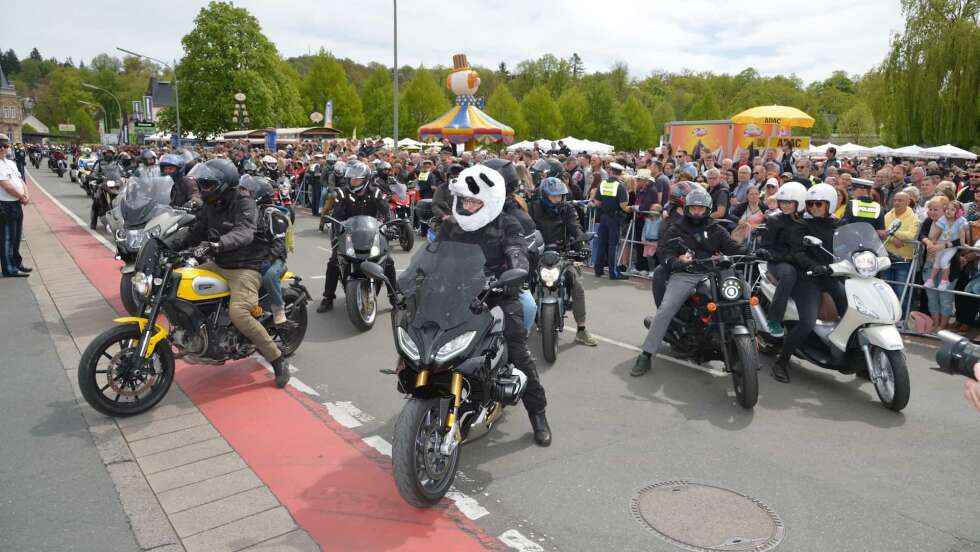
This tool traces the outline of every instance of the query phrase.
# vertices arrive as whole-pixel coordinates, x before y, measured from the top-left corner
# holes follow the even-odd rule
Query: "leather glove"
[[[815,276],[826,276],[832,274],[832,269],[827,265],[821,265],[814,267],[808,271],[808,275]]]
[[[211,242],[202,242],[194,249],[193,253],[195,257],[202,258],[207,256],[209,252],[216,253],[218,249],[219,244]]]
[[[755,256],[762,260],[767,261],[771,260],[772,258],[771,252],[769,250],[762,248],[755,250]]]

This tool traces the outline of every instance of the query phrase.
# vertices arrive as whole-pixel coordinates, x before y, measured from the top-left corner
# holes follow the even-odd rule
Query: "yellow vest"
[[[867,218],[875,220],[881,215],[881,206],[875,202],[856,199],[852,202],[854,216],[858,218]]]
[[[600,195],[606,197],[615,197],[617,193],[619,182],[614,180],[612,181],[605,181],[601,182],[600,187]]]
[[[424,172],[420,172],[418,178],[419,181],[423,182],[427,181],[430,174],[430,172],[426,171]]]

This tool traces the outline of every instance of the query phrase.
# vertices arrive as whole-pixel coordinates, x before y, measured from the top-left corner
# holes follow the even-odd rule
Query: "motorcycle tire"
[[[287,319],[296,326],[288,330],[275,330],[279,339],[275,340],[283,355],[288,357],[293,355],[302,343],[308,328],[308,313],[305,300],[300,300],[302,292],[293,288],[288,288],[283,294]]]
[[[75,174],[71,173],[69,174],[70,182],[72,183],[76,183],[77,181],[77,177]]]
[[[132,279],[133,273],[121,274],[120,285],[120,298],[126,312],[131,316],[140,316],[140,304],[135,298],[132,285]]]
[[[93,230],[97,229],[99,215],[94,203],[90,210],[90,218],[89,227]]]
[[[403,499],[411,505],[418,508],[428,508],[438,503],[449,490],[455,478],[459,460],[461,447],[457,446],[449,457],[442,456],[438,449],[443,429],[438,426],[439,400],[435,398],[426,399],[410,398],[405,404],[395,424],[392,449],[392,462],[395,481],[399,492]],[[438,466],[438,471],[434,473],[429,469],[434,466]],[[421,444],[426,450],[417,450]]]
[[[96,337],[83,352],[78,369],[78,384],[81,392],[87,403],[100,413],[114,417],[128,417],[148,411],[165,397],[174,379],[175,361],[167,339],[159,343],[154,349],[152,360],[159,365],[160,371],[157,375],[157,382],[151,386],[149,394],[141,397],[136,393],[134,402],[119,402],[120,393],[110,389],[110,383],[101,384],[98,380],[100,373],[108,376],[106,358],[115,358],[126,353],[139,354],[136,350],[141,336],[138,327],[132,323],[113,327]],[[114,400],[102,393],[107,390],[116,394]],[[108,351],[115,346],[119,346],[119,351],[114,355]],[[104,368],[99,367],[99,362],[103,362]]]
[[[402,224],[399,229],[399,244],[403,251],[407,252],[411,251],[414,246],[415,236],[413,229],[409,224]]]
[[[354,326],[361,331],[368,331],[372,328],[376,318],[377,310],[377,298],[370,280],[362,279],[349,279],[345,285],[346,305],[348,316]],[[365,304],[368,299],[372,302],[373,308],[368,309]],[[370,298],[365,298],[365,294],[369,294]]]
[[[910,383],[906,357],[903,350],[886,350],[875,347],[872,350],[872,359],[876,362],[887,360],[888,366],[881,366],[883,375],[891,376],[890,385],[888,381],[874,383],[875,390],[883,405],[892,411],[899,412],[907,406],[910,396]]]
[[[557,320],[557,306],[553,303],[541,305],[540,324],[540,330],[542,337],[542,343],[543,355],[546,362],[553,363],[556,361],[558,353],[558,332],[556,318]]]
[[[733,337],[734,346],[732,360],[737,364],[732,369],[732,378],[737,400],[744,409],[753,409],[758,400],[758,373],[757,366],[759,365],[758,356],[754,340],[748,335],[738,335]]]

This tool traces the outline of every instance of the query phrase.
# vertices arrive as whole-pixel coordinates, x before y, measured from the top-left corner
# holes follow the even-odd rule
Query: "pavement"
[[[407,507],[394,490],[388,458],[393,424],[403,403],[392,377],[378,371],[392,367],[395,359],[387,312],[380,314],[375,329],[361,334],[345,319],[342,290],[334,312],[312,316],[306,340],[293,359],[294,380],[285,392],[274,389],[268,369],[253,360],[218,367],[178,365],[176,386],[163,404],[140,419],[110,420],[80,406],[105,466],[129,466],[139,500],[128,496],[113,478],[139,547],[148,549],[142,526],[158,527],[157,547],[236,550],[259,544],[323,550],[513,549],[527,552],[549,550],[678,550],[636,523],[629,500],[651,483],[687,479],[724,487],[762,501],[780,516],[786,531],[780,550],[980,551],[980,487],[975,468],[980,442],[974,438],[978,415],[963,399],[960,379],[932,371],[934,350],[909,341],[907,352],[912,373],[912,400],[903,414],[883,409],[868,382],[795,363],[793,385],[776,384],[762,366],[759,405],[749,413],[737,408],[729,379],[718,371],[661,359],[645,377],[631,378],[628,372],[644,333],[640,320],[652,310],[648,286],[586,277],[590,329],[603,340],[597,349],[572,344],[571,335],[563,335],[557,364],[538,363],[547,392],[555,444],[543,450],[532,443],[528,421],[520,408],[509,410],[491,435],[464,447],[455,491],[434,509],[423,512]],[[44,316],[49,326],[62,319],[66,330],[50,332],[69,376],[86,341],[109,325],[118,307],[118,272],[108,250],[64,210],[84,219],[89,204],[80,188],[41,169],[34,176],[51,197],[36,189],[25,234],[39,272],[29,282],[46,290],[57,317]],[[301,211],[297,221],[297,250],[290,258],[290,269],[304,276],[313,294],[318,296],[330,244],[316,229],[314,219]],[[396,267],[406,267],[411,254],[395,251]],[[532,353],[540,359],[540,336],[532,334]],[[709,525],[711,510],[696,511]]]

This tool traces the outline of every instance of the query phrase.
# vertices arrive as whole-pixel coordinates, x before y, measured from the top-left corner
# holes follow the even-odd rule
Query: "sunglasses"
[[[807,208],[818,206],[822,206],[828,202],[820,201],[806,201],[805,204]]]

